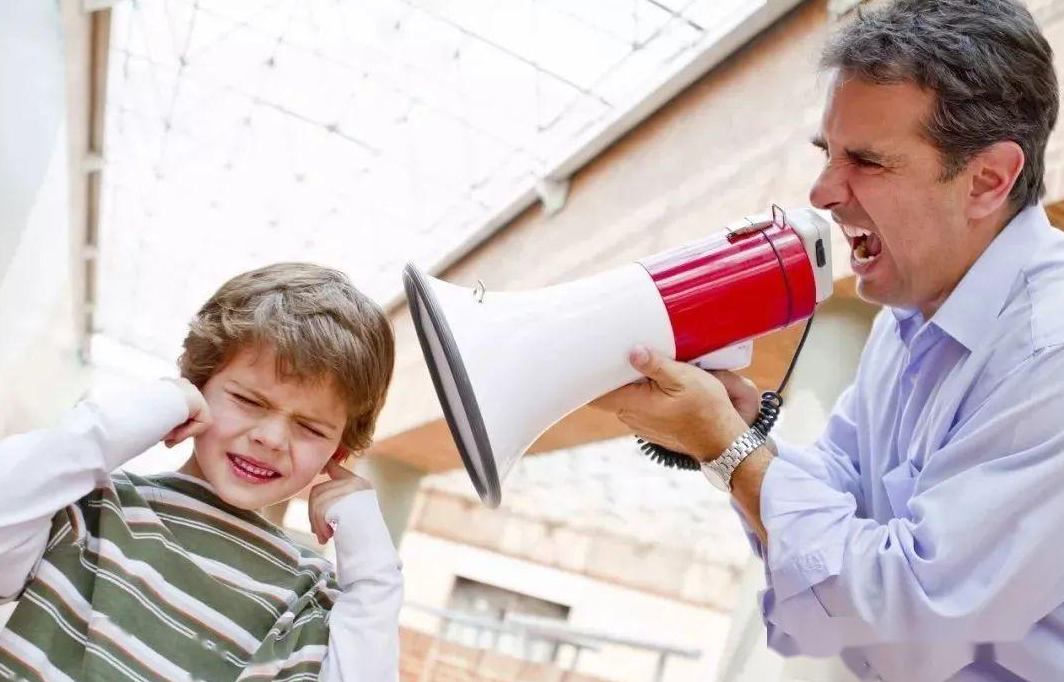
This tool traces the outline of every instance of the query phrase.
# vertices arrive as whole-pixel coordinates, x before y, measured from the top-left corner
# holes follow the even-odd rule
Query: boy
[[[398,676],[398,613],[402,596],[400,565],[369,483],[339,466],[347,454],[367,449],[391,377],[395,346],[386,316],[339,272],[306,264],[277,264],[237,276],[218,290],[193,319],[179,363],[183,379],[163,380],[133,392],[78,404],[56,429],[15,436],[0,442],[0,601],[21,600],[0,636],[0,680],[290,680],[394,681]],[[297,546],[255,511],[293,496],[324,471],[332,479],[313,488],[309,500],[311,525],[320,542],[336,537],[338,583],[325,559]],[[161,439],[169,447],[193,437],[195,453],[178,472],[144,478],[116,470]]]

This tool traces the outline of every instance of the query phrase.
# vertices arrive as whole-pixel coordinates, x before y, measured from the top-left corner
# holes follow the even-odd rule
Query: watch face
[[[730,492],[730,485],[719,472],[708,463],[702,465],[701,469],[708,481],[716,488],[725,492]]]

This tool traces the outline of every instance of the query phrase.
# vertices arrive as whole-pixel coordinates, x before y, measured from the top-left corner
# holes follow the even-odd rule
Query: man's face
[[[214,421],[206,432],[195,438],[195,452],[182,471],[210,482],[221,499],[239,508],[256,510],[291,497],[308,485],[338,451],[346,417],[345,405],[331,382],[315,383],[278,377],[274,350],[267,348],[242,350],[207,382],[202,391]]]
[[[940,154],[926,137],[924,128],[936,100],[933,94],[912,84],[876,85],[839,72],[832,81],[820,133],[813,141],[826,152],[827,162],[809,197],[816,207],[829,210],[846,233],[851,246],[851,265],[857,278],[857,293],[865,300],[890,306],[920,308],[927,316],[937,310],[978,254],[974,253],[975,245],[965,238],[967,224],[965,209],[971,181],[963,171],[950,181],[942,181],[944,171]]]

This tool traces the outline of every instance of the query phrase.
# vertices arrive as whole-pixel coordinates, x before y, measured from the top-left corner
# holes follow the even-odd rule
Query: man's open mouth
[[[280,473],[260,462],[254,461],[232,453],[227,453],[228,460],[233,471],[236,476],[247,481],[257,483],[264,483],[280,477]]]
[[[882,252],[882,243],[878,235],[863,228],[842,225],[843,230],[850,244],[854,260],[859,264],[872,263]]]

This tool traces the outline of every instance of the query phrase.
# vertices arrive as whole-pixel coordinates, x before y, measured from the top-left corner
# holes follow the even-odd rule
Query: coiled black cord
[[[767,437],[777,421],[784,402],[781,395],[785,389],[797,362],[799,356],[809,334],[813,319],[812,315],[807,321],[803,334],[793,356],[788,369],[778,389],[762,393],[760,409],[752,427]],[[701,466],[698,460],[686,454],[678,452],[636,436],[641,451],[652,460],[666,467],[684,470],[699,470]]]

